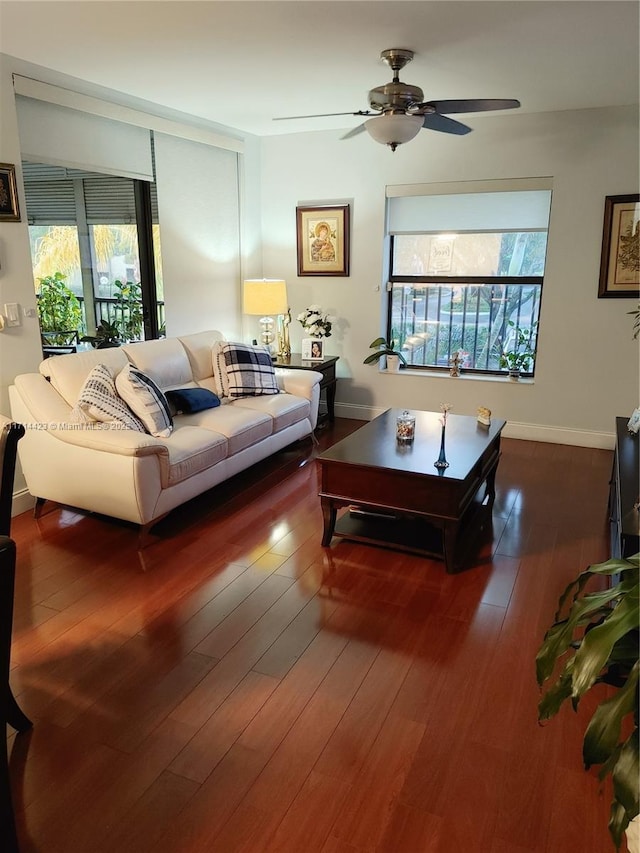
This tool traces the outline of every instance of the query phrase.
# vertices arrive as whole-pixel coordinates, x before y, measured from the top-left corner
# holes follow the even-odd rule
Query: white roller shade
[[[23,159],[41,163],[45,163],[107,174],[153,181],[153,170],[149,130],[43,101],[16,95],[16,103],[21,150]]]
[[[388,232],[392,234],[406,233],[520,230],[548,229],[551,195],[551,190],[538,190],[529,192],[501,192],[393,197],[388,199]]]
[[[168,334],[177,335],[217,328],[227,337],[237,335],[240,313],[240,240],[238,155],[234,152],[177,138],[169,135],[154,133],[159,215],[161,226],[164,291]]]

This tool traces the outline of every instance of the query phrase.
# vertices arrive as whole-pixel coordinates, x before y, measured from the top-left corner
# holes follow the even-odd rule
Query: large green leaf
[[[608,827],[617,851],[619,850],[622,843],[622,836],[629,823],[629,819],[625,810],[615,798],[611,803],[610,816]]]
[[[640,603],[640,589],[637,581],[635,586],[619,601],[605,621],[586,633],[579,648],[576,653],[573,682],[573,695],[577,698],[583,695],[593,684],[608,660],[615,643],[638,626],[638,610]]]
[[[636,573],[636,580],[640,565],[640,553],[627,559],[611,559],[602,563],[590,566],[574,580],[570,582],[560,598],[554,621],[559,621],[565,603],[575,588],[574,600],[579,596],[585,586],[592,577],[597,576],[627,575],[629,573]]]
[[[574,658],[572,656],[567,662],[560,676],[554,685],[549,688],[541,699],[538,706],[538,720],[541,722],[549,719],[557,713],[565,700],[571,697],[572,693],[572,678]]]
[[[557,659],[568,649],[572,642],[575,629],[589,621],[596,616],[608,615],[607,610],[601,610],[621,595],[628,593],[626,586],[627,581],[623,581],[615,587],[586,595],[580,599],[576,599],[573,603],[567,619],[554,625],[550,628],[536,657],[536,671],[539,684],[551,676]]]
[[[602,702],[595,711],[585,733],[583,745],[583,760],[587,769],[594,764],[601,764],[607,761],[618,744],[623,719],[628,714],[633,713],[637,703],[637,694],[639,665],[637,660],[624,687],[619,690],[613,697]]]
[[[639,759],[638,755],[639,745],[638,729],[636,728],[624,744],[612,773],[612,777],[615,797],[621,804],[626,811],[630,820],[640,812],[639,801]]]

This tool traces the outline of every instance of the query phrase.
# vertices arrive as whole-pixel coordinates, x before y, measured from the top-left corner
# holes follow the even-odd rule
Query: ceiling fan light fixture
[[[423,126],[424,116],[416,116],[394,113],[381,115],[368,120],[364,124],[366,130],[373,139],[381,144],[388,145],[394,152],[398,145],[409,141],[415,137]]]

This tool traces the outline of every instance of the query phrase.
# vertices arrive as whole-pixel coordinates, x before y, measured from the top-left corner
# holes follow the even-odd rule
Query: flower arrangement
[[[318,305],[311,305],[298,315],[297,319],[301,324],[304,330],[312,337],[321,338],[330,336],[333,322],[336,322],[334,318],[323,312],[323,309]]]

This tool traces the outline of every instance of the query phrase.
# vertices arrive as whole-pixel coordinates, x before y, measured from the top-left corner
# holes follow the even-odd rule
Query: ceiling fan
[[[393,81],[368,91],[370,109],[353,112],[280,117],[273,120],[284,120],[345,115],[373,116],[343,136],[342,139],[348,139],[366,130],[375,141],[388,145],[394,152],[398,145],[409,141],[415,137],[421,128],[457,135],[465,135],[473,130],[469,126],[450,118],[446,114],[452,114],[518,108],[521,102],[514,99],[477,99],[424,101],[423,91],[419,87],[401,82],[398,75],[401,69],[413,59],[414,52],[408,49],[394,48],[381,51],[380,57],[393,71]]]

